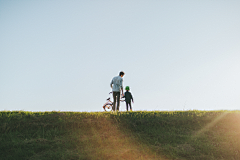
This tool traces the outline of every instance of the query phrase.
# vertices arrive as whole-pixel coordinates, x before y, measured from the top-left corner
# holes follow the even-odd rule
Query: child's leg
[[[126,102],[126,109],[128,112],[128,102]]]
[[[129,102],[130,110],[132,110],[131,103],[132,102]]]

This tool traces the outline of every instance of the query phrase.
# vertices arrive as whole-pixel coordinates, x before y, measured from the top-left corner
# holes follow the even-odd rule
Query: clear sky
[[[121,71],[125,71],[124,86],[129,85],[134,98],[133,110],[188,110],[192,109],[203,110],[235,109],[240,110],[240,1],[234,0],[201,0],[197,1],[189,0],[144,0],[96,0],[88,1],[38,0],[34,1],[20,0],[0,0],[0,110],[49,111],[103,111],[102,106],[109,96],[111,79]],[[125,111],[125,104],[121,103],[120,110]]]

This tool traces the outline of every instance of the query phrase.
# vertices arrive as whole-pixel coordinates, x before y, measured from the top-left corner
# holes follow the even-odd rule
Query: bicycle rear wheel
[[[112,111],[112,105],[106,104],[108,105],[106,105],[102,108],[106,111]]]

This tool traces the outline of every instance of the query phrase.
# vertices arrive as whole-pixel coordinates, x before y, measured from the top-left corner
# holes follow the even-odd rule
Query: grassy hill
[[[87,160],[97,159],[101,160],[112,159],[161,159],[165,160],[170,159],[202,160],[223,159],[240,159],[240,111],[185,111],[163,112],[121,112],[117,113],[97,112],[32,112],[14,111],[16,112],[2,111],[0,115],[0,160],[14,160],[19,159],[28,160],[46,160],[50,159],[63,160],[76,160],[80,159]]]

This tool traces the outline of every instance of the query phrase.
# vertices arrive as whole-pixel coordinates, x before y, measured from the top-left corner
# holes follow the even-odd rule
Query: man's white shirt
[[[112,86],[112,91],[115,92],[120,92],[120,91],[123,87],[123,78],[121,76],[117,76],[113,78],[110,84],[111,88]]]

